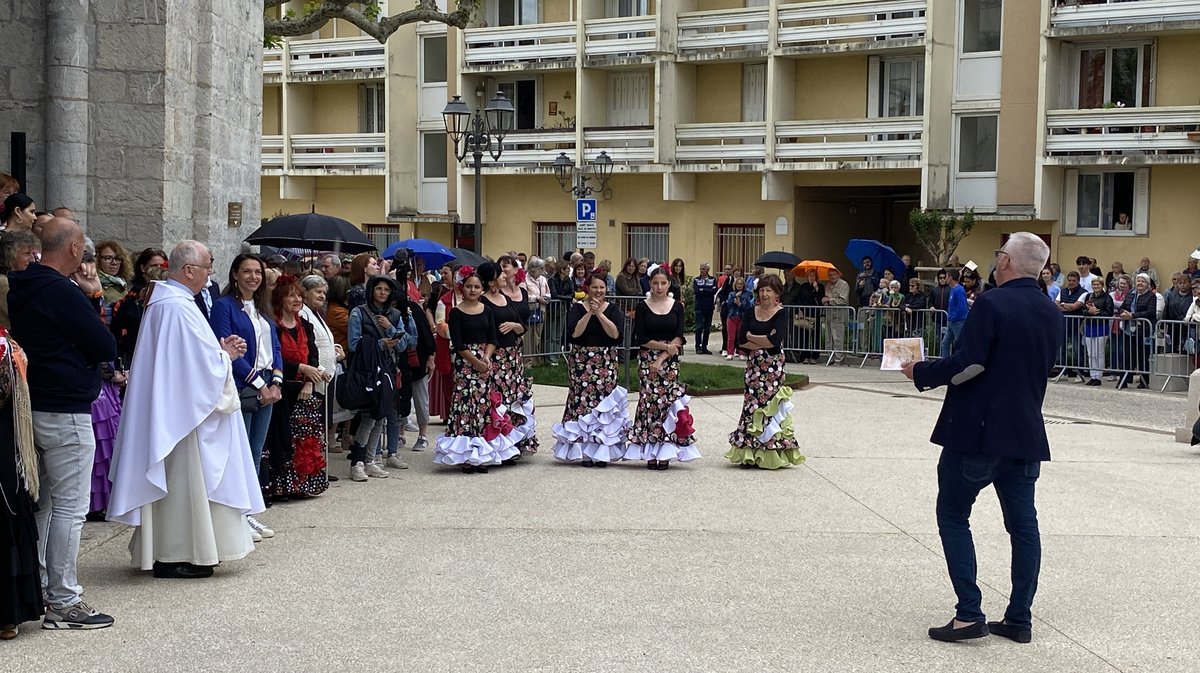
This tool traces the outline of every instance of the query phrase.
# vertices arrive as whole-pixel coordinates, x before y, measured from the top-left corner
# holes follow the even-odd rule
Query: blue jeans
[[[256,412],[243,412],[243,418],[248,437],[251,450],[253,463],[257,474],[261,474],[260,465],[272,413],[272,405],[258,407]]]
[[[1008,624],[1031,628],[1031,607],[1036,590],[1040,569],[1041,545],[1034,499],[1036,481],[1040,473],[1040,462],[985,454],[965,454],[943,449],[937,468],[939,489],[936,507],[937,522],[950,578],[957,597],[956,619],[966,622],[986,622],[981,606],[982,595],[977,583],[977,563],[969,521],[970,514],[978,493],[989,484],[993,485],[998,497],[1011,546],[1011,595],[1004,619]]]
[[[33,411],[32,415],[34,438],[39,460],[40,492],[35,517],[38,530],[38,545],[42,584],[48,602],[52,608],[70,607],[82,600],[82,589],[77,578],[77,561],[84,522],[90,503],[91,481],[96,448],[90,413],[78,414]]]
[[[950,356],[961,334],[965,321],[954,321],[947,324],[946,330],[941,343],[939,356],[943,358]]]

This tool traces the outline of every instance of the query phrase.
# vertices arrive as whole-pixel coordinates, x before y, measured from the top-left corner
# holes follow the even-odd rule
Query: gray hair
[[[528,259],[527,264],[527,268],[531,269],[534,268],[544,268],[546,262],[539,257],[535,256]]]
[[[1005,252],[1009,258],[1018,277],[1035,278],[1039,277],[1049,258],[1050,250],[1048,245],[1038,236],[1029,232],[1015,232],[1009,238],[1005,246]]]
[[[312,290],[319,287],[328,287],[328,283],[322,275],[314,273],[304,277],[300,281],[301,286],[305,292]]]
[[[208,260],[202,259],[202,251],[207,252],[205,246],[199,242],[194,240],[183,240],[174,247],[170,253],[168,262],[170,272],[174,273],[181,272],[185,266],[189,265],[202,264]]]

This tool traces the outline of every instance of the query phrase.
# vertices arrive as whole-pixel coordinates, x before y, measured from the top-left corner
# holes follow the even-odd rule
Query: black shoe
[[[986,637],[989,632],[987,624],[982,622],[972,623],[965,627],[956,629],[953,627],[954,623],[954,618],[948,624],[942,627],[933,627],[928,630],[928,635],[932,639],[944,642],[953,642],[970,639],[974,639]]]
[[[470,474],[476,472],[476,467],[468,464],[464,464],[460,466],[461,473]]]
[[[327,480],[330,482],[335,482],[339,480],[340,479],[336,476],[332,475],[328,475]]]
[[[657,470],[659,464],[657,460],[649,460],[647,464],[647,468],[651,470]]]
[[[1098,379],[1090,379],[1086,384],[1086,385],[1091,386],[1101,386],[1102,382]]]
[[[192,579],[207,578],[213,576],[213,568],[210,566],[197,566],[190,563],[163,563],[155,561],[153,568],[153,576],[156,578],[179,579]]]
[[[594,461],[586,458],[581,461],[581,466],[587,468],[594,467],[595,465]]]
[[[102,522],[106,520],[106,513],[103,511],[89,511],[85,516],[85,520],[89,522]]]
[[[1116,385],[1116,389],[1126,389],[1128,386],[1128,382],[1124,379],[1120,379]]]
[[[501,464],[505,466],[510,466],[515,464],[517,459],[515,458],[509,458],[511,459],[506,459],[501,461]]]
[[[1136,387],[1138,389],[1145,389],[1147,388],[1147,384],[1143,382],[1139,382]]]
[[[662,471],[669,469],[669,461],[659,461],[657,465],[657,470]]]
[[[744,463],[744,462],[739,464],[739,467],[743,469],[748,469],[756,467],[754,464],[750,463]]]
[[[594,466],[598,468],[603,468],[607,467],[608,463],[605,461],[594,461]]]
[[[990,634],[1010,639],[1019,643],[1031,643],[1032,631],[1031,627],[1022,627],[1013,625],[1009,625],[1003,622],[988,622],[987,624]]]
[[[474,472],[484,474],[488,473],[488,468],[482,465],[474,466]]]

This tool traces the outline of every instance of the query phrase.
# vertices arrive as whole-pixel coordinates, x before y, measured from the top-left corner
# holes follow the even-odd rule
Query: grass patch
[[[744,366],[717,365],[687,362],[683,361],[681,365],[680,375],[687,387],[688,394],[693,395],[740,393],[744,386]],[[563,387],[567,386],[570,369],[564,362],[558,366],[542,365],[527,368],[534,384]],[[808,384],[808,377],[801,374],[787,374],[785,384],[793,388],[798,388]],[[637,392],[639,387],[635,364],[631,365],[630,392]],[[623,371],[619,382],[624,383]]]

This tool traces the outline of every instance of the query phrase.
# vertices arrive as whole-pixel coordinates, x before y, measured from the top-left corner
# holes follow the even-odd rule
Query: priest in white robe
[[[133,566],[167,578],[208,578],[218,563],[243,558],[254,549],[246,517],[265,510],[252,459],[230,360],[245,352],[245,341],[235,335],[219,342],[193,299],[207,284],[212,262],[206,246],[194,241],[183,241],[170,253],[168,281],[155,283],[147,304],[131,365],[125,401],[110,471],[112,490],[108,511],[109,519],[137,527],[130,545]]]

